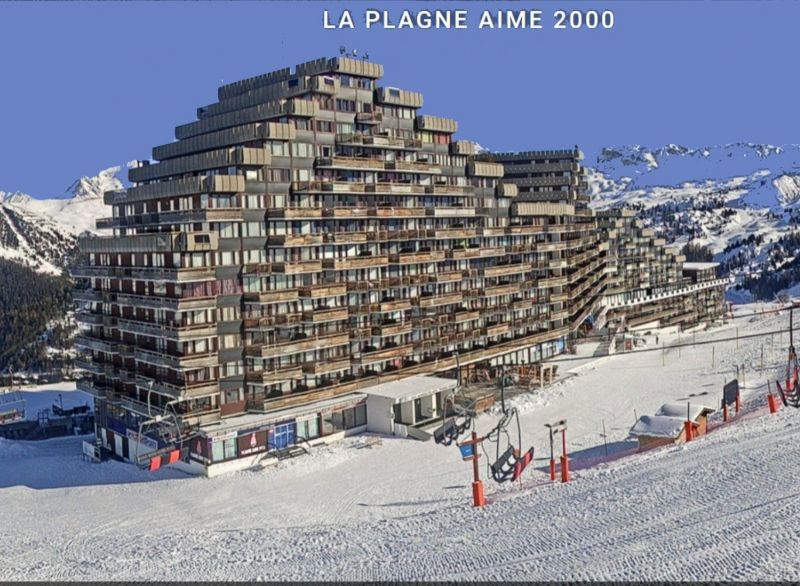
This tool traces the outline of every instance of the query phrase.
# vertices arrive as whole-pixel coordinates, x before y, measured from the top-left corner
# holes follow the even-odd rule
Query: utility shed
[[[680,403],[669,403],[662,406],[654,416],[642,415],[632,428],[630,434],[638,439],[640,449],[646,449],[666,445],[686,442],[685,425],[688,415],[693,424],[693,437],[705,434],[707,430],[707,416],[715,410],[701,405],[690,406]]]
[[[412,427],[419,424],[428,422],[441,416],[446,395],[457,387],[456,380],[430,376],[418,375],[395,381],[388,382],[361,390],[367,397],[367,431],[390,435],[406,435],[400,432],[399,426]]]

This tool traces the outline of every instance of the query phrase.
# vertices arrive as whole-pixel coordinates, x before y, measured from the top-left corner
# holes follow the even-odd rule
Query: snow
[[[439,377],[419,375],[399,380],[379,384],[364,391],[367,395],[381,397],[398,401],[409,401],[424,396],[429,396],[441,391],[445,391],[455,388],[457,382],[453,379],[447,379]]]
[[[677,437],[680,433],[684,426],[685,419],[680,417],[661,415],[652,416],[642,415],[631,429],[631,435],[636,436],[643,436],[673,438]]]
[[[765,381],[785,374],[788,313],[759,315],[760,305],[737,307],[737,320],[702,333],[676,335],[659,332],[659,345],[648,335],[645,350],[596,358],[584,350],[570,367],[570,355],[560,358],[558,384],[509,400],[521,410],[522,448],[536,447],[536,458],[519,485],[485,483],[489,506],[478,510],[470,507],[471,465],[461,460],[457,447],[386,437],[369,448],[366,437],[354,437],[261,470],[229,474],[212,479],[189,477],[169,468],[150,473],[119,462],[92,464],[80,460],[80,437],[34,442],[0,442],[0,514],[5,538],[0,543],[4,579],[359,580],[751,580],[786,580],[796,578],[800,538],[800,454],[797,450],[800,412],[791,408],[767,415]],[[638,453],[627,432],[641,413],[653,413],[666,402],[716,404],[737,366],[744,367],[744,414],[724,426],[714,414],[710,433],[689,443]],[[546,474],[548,436],[544,423],[566,418],[573,482],[550,484]],[[487,413],[476,420],[478,433],[487,433],[499,417]],[[481,454],[481,474],[486,477],[487,456]],[[494,446],[484,446],[493,459]]]
[[[93,397],[85,392],[76,390],[74,381],[37,386],[28,388],[24,387],[19,391],[25,402],[27,420],[36,420],[38,412],[52,409],[53,405],[63,406],[64,409],[71,409],[78,406],[87,405],[93,408]]]
[[[713,407],[695,402],[690,401],[686,403],[668,403],[663,405],[656,413],[657,416],[682,417],[685,421],[687,417],[695,422],[699,417],[705,413],[710,413],[716,411]]]

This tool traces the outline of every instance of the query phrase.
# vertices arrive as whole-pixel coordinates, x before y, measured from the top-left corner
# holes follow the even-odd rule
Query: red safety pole
[[[768,395],[768,400],[769,410],[771,414],[775,414],[777,411],[777,404],[774,397],[770,392]]]
[[[740,394],[741,393],[737,392],[735,405],[735,409],[737,416],[739,412],[741,407]]]
[[[479,475],[479,465],[478,460],[479,456],[478,449],[478,438],[477,434],[474,430],[472,433],[473,457],[473,466],[474,480],[472,484],[473,502],[473,507],[483,507],[485,504],[483,485]]]
[[[562,445],[561,468],[561,483],[569,483],[569,468],[568,457],[566,447],[566,431],[565,429],[561,431],[562,435]]]
[[[728,407],[727,403],[723,398],[723,422],[728,422]]]

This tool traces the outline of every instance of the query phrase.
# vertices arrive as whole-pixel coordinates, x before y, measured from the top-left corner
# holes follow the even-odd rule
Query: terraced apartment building
[[[687,263],[680,250],[666,245],[666,240],[657,237],[654,230],[645,226],[632,210],[596,211],[599,224],[609,245],[607,286],[601,305],[600,319],[611,325],[634,329],[646,326],[678,326],[685,327],[719,320],[723,315],[725,306],[724,293],[730,280],[717,277],[717,263]]]
[[[97,397],[98,437],[114,451],[133,460],[133,441],[160,446],[171,439],[141,432],[154,415],[174,415],[183,431],[201,439],[191,450],[191,458],[205,466],[295,442],[366,429],[366,388],[408,376],[441,372],[484,361],[535,362],[559,352],[603,291],[604,248],[587,207],[577,150],[485,158],[476,156],[476,143],[456,139],[457,121],[420,112],[424,98],[417,92],[381,85],[382,65],[344,57],[320,59],[220,87],[217,102],[198,109],[195,121],[176,127],[174,142],[153,148],[152,158],[129,170],[130,187],[104,196],[113,213],[97,225],[113,231],[113,236],[80,238],[84,264],[72,272],[80,282],[74,296],[81,303],[78,365],[90,374],[79,386]],[[413,413],[396,404],[393,421],[411,424],[437,416],[442,410],[442,394],[414,400]],[[504,163],[512,176],[526,165],[534,167],[535,178],[504,179]]]
[[[606,289],[606,267],[609,243],[598,226],[598,220],[588,204],[590,200],[584,169],[581,164],[584,154],[576,147],[572,150],[548,150],[513,153],[495,153],[480,155],[481,160],[491,160],[502,164],[504,168],[503,180],[516,185],[519,193],[512,206],[514,215],[521,217],[539,216],[546,209],[550,217],[541,220],[549,225],[548,232],[560,231],[559,239],[547,245],[558,249],[550,263],[553,274],[567,280],[564,289],[567,296],[568,325],[571,332],[578,332],[596,311]]]

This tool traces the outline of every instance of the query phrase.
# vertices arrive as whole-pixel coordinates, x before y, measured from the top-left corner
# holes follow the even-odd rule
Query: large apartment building
[[[143,442],[149,447],[167,445],[172,438],[142,432],[158,413],[178,420],[181,434],[192,437],[190,458],[203,467],[292,443],[367,429],[367,388],[409,376],[446,371],[480,362],[537,362],[560,351],[568,335],[582,323],[602,292],[604,249],[585,203],[578,150],[498,156],[499,162],[476,156],[476,143],[456,139],[457,121],[422,113],[422,94],[381,84],[384,69],[376,63],[344,57],[320,59],[223,86],[215,103],[198,109],[196,120],[175,128],[176,141],[153,148],[152,158],[129,170],[131,188],[105,194],[112,213],[97,226],[113,230],[113,236],[80,238],[84,264],[72,273],[80,282],[74,296],[80,303],[79,365],[91,374],[79,387],[95,395],[99,439],[120,455],[133,460]],[[396,423],[415,424],[442,411],[440,389],[435,396],[414,399],[413,409],[397,404],[390,415]],[[504,180],[504,163],[513,173],[528,164],[536,175]]]
[[[481,159],[499,162],[504,166],[504,181],[517,185],[519,193],[512,205],[517,216],[543,216],[545,211],[550,217],[537,220],[549,225],[548,232],[561,231],[558,240],[547,244],[555,251],[549,264],[555,275],[566,279],[567,322],[571,332],[578,332],[587,320],[596,310],[606,288],[606,266],[609,244],[598,226],[597,218],[590,208],[584,169],[581,164],[584,155],[576,146],[574,150],[549,150],[514,153],[496,153],[481,155]]]
[[[717,263],[686,263],[685,258],[678,249],[667,245],[665,239],[657,237],[653,228],[647,228],[632,210],[597,211],[598,223],[610,247],[607,289],[601,302],[600,317],[604,323],[627,329],[657,326],[675,326],[686,327],[710,322],[720,319],[725,311],[724,291],[730,280],[717,277]]]

